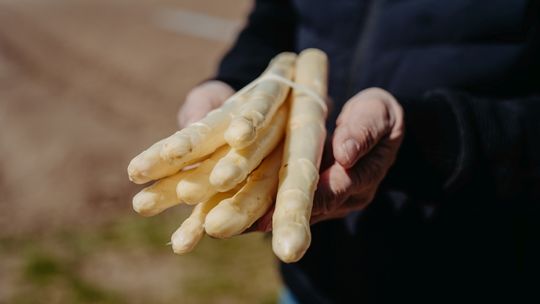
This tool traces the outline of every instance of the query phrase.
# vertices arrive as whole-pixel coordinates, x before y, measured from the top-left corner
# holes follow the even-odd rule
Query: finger
[[[310,220],[310,224],[313,225],[318,223],[324,221],[341,218],[346,217],[349,212],[350,211],[340,210],[339,212],[335,212],[330,214],[321,214],[312,216]]]
[[[314,216],[325,214],[328,214],[336,210],[342,202],[346,199],[353,184],[353,180],[346,168],[336,162],[333,165],[321,173],[316,192],[315,193],[312,214]]]
[[[338,118],[333,141],[334,155],[337,161],[345,167],[348,168],[352,167],[357,160],[367,153],[384,137],[390,135],[389,137],[401,137],[403,130],[403,112],[400,105],[392,95],[386,91],[378,88],[370,88],[360,92],[350,99],[345,105]]]
[[[179,128],[184,128],[189,125],[201,119],[209,112],[215,108],[211,103],[202,103],[196,104],[186,102],[179,112],[178,117]]]
[[[388,132],[384,110],[384,106],[381,106],[377,101],[353,99],[344,109],[338,118],[336,128],[333,139],[333,150],[336,161],[346,168],[352,167],[358,159],[370,151],[381,138],[385,136]]]
[[[341,204],[339,209],[334,212],[326,214],[321,214],[312,216],[311,221],[311,225],[318,223],[322,221],[330,220],[334,219],[343,218],[350,214],[352,212],[364,209],[368,205],[372,198],[365,198],[362,196],[352,196],[347,199]]]
[[[395,158],[395,151],[386,144],[380,144],[359,161],[351,168],[346,168],[337,162],[321,173],[315,197],[312,215],[328,215],[342,209],[345,202],[352,196],[367,193],[376,192],[371,190],[378,185],[386,173]]]
[[[372,200],[377,188],[395,159],[396,153],[396,149],[392,148],[393,143],[391,142],[382,142],[361,159],[351,168],[347,169],[336,162],[321,174],[314,202],[312,215],[317,222],[322,219],[339,217],[353,210],[358,210],[363,208]]]
[[[184,128],[190,124],[203,118],[210,111],[217,108],[222,105],[224,101],[234,94],[234,90],[226,84],[220,81],[208,81],[196,87],[188,94],[184,103],[178,113],[178,121],[180,128]]]

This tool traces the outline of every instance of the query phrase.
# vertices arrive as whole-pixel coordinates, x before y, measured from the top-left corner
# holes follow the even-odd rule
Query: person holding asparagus
[[[287,300],[299,303],[332,303],[461,302],[465,299],[485,302],[506,300],[514,302],[540,300],[532,275],[539,272],[540,132],[540,18],[538,2],[525,0],[478,2],[464,1],[357,1],[257,0],[246,24],[232,47],[222,60],[215,78],[196,87],[188,95],[179,113],[179,126],[184,127],[203,118],[209,112],[222,106],[224,101],[262,73],[269,61],[279,53],[315,47],[326,52],[330,62],[328,92],[332,101],[326,127],[329,135],[311,211],[312,245],[298,262],[280,264],[283,278],[288,290]],[[223,127],[222,141],[238,147],[253,141],[257,128],[265,126],[246,112],[232,119],[239,129],[231,131]],[[250,228],[265,231],[272,229],[273,208]],[[190,147],[180,133],[174,147]],[[149,166],[159,171],[149,173],[159,175],[167,169]],[[277,108],[264,107],[264,111],[275,112]],[[235,185],[213,184],[229,189]]]

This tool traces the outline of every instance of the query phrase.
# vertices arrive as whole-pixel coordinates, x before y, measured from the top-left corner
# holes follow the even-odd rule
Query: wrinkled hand
[[[354,96],[344,105],[336,123],[336,128],[332,139],[325,152],[320,178],[314,201],[311,222],[315,223],[325,220],[343,217],[352,212],[365,208],[373,199],[381,182],[396,158],[404,133],[404,120],[402,108],[393,96],[386,91],[378,88],[372,88],[361,91]],[[250,231],[271,231],[272,209],[251,227]]]
[[[351,98],[344,106],[336,122],[336,128],[332,141],[332,151],[335,161],[321,173],[319,184],[316,192],[312,216],[312,224],[323,220],[342,217],[351,212],[363,209],[372,201],[382,180],[394,162],[404,134],[404,121],[402,108],[393,96],[386,91],[378,88],[372,88],[361,91]]]
[[[351,212],[363,209],[373,200],[379,186],[395,159],[404,134],[404,125],[403,110],[395,98],[387,91],[377,88],[371,88],[362,91],[355,95],[344,105],[336,123],[336,127],[332,140],[325,152],[328,165],[323,164],[322,171],[315,196],[312,214],[312,223],[330,219],[343,217]],[[218,81],[208,81],[191,90],[178,114],[178,120],[181,128],[204,117],[208,112],[222,105],[224,101],[234,93],[233,89],[225,83]],[[253,225],[250,231],[271,231],[271,218],[273,210],[269,211]]]
[[[235,93],[234,89],[225,83],[220,81],[213,80],[205,82],[194,88],[189,92],[184,103],[178,113],[178,121],[180,128],[183,128],[190,124],[199,120],[212,110],[221,106],[224,102],[224,101]]]

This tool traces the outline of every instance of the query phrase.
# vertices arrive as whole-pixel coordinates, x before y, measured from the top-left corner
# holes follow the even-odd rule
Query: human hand
[[[354,96],[344,105],[336,123],[336,128],[331,141],[327,146],[323,160],[322,169],[313,205],[311,222],[315,223],[325,220],[343,217],[351,212],[363,209],[372,201],[382,180],[394,162],[404,135],[404,116],[402,108],[394,97],[385,90],[377,88],[370,88],[360,92]],[[254,224],[249,231],[271,231],[273,209],[269,211]]]
[[[344,217],[351,212],[365,208],[372,200],[380,183],[393,163],[395,159],[404,134],[404,127],[403,110],[395,98],[387,91],[377,88],[372,88],[361,91],[354,96],[344,105],[336,123],[336,128],[331,143],[325,151],[325,158],[330,159],[328,168],[323,167],[315,197],[312,214],[312,223],[334,218]],[[210,111],[222,105],[224,101],[234,93],[233,89],[225,83],[218,81],[208,81],[191,90],[178,114],[178,120],[181,128],[202,118]],[[249,231],[271,231],[271,218],[273,210],[269,210],[265,215],[254,224]]]
[[[180,128],[183,128],[190,124],[199,120],[205,116],[208,112],[221,106],[225,100],[234,94],[235,90],[222,81],[212,80],[203,83],[195,87],[188,93],[184,103],[178,113],[178,121]]]
[[[311,221],[314,223],[328,219],[343,217],[351,212],[363,209],[372,201],[382,180],[395,160],[404,135],[404,116],[402,108],[395,98],[388,92],[379,88],[370,88],[360,92],[351,98],[344,106],[337,120],[332,142],[332,153],[334,157],[334,162],[322,172],[316,192]]]

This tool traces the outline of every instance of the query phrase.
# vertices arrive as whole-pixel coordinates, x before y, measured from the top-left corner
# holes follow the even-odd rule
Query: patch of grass
[[[72,276],[68,276],[71,289],[73,293],[74,299],[81,303],[123,303],[118,296],[115,295],[110,292],[105,291],[83,280],[76,276]]]
[[[200,265],[197,272],[190,275],[190,279],[183,282],[184,289],[187,293],[186,297],[190,299],[197,299],[203,303],[214,303],[232,296],[237,303],[276,303],[279,281],[273,264],[268,262],[274,260],[268,240],[263,239],[262,234],[252,233],[225,240],[218,240],[207,237],[203,239],[196,250],[183,258],[188,259],[185,263],[192,265]]]
[[[17,303],[48,303],[50,297],[60,297],[59,301],[67,303],[123,303],[118,295],[106,290],[104,290],[81,278],[78,273],[78,264],[76,259],[76,255],[69,255],[68,259],[57,256],[47,251],[36,243],[26,254],[24,260],[22,281],[20,282],[24,287],[14,295],[10,302]],[[62,292],[58,293],[59,288]]]
[[[51,281],[55,276],[59,275],[63,272],[62,267],[58,260],[51,256],[44,254],[40,254],[36,253],[30,255],[26,260],[26,262],[24,270],[25,278],[32,282],[40,284],[45,284]]]
[[[205,237],[193,253],[183,256],[174,256],[166,244],[172,232],[180,225],[188,210],[185,208],[178,211],[168,212],[153,218],[144,218],[133,215],[126,216],[109,223],[91,227],[70,228],[41,235],[33,235],[0,240],[0,245],[6,245],[0,252],[0,256],[15,257],[20,261],[20,268],[18,286],[9,303],[118,303],[129,302],[134,299],[134,294],[125,294],[125,289],[106,282],[93,281],[80,271],[88,258],[95,259],[104,251],[111,252],[127,252],[135,250],[140,254],[151,256],[169,255],[174,258],[169,259],[170,266],[182,273],[177,298],[183,303],[276,303],[279,282],[274,265],[270,261],[274,260],[269,242],[260,234],[250,234],[226,240],[218,240]],[[153,302],[142,289],[135,299]]]
[[[187,217],[188,210],[184,208],[179,210],[171,210],[158,216],[150,218],[145,218],[134,214],[120,218],[114,222],[109,223],[98,227],[87,227],[76,230],[70,229],[57,232],[53,238],[64,246],[81,255],[91,254],[106,247],[112,247],[129,249],[134,247],[151,251],[157,250],[160,251],[164,249],[169,241],[172,234],[179,226],[184,218]]]

